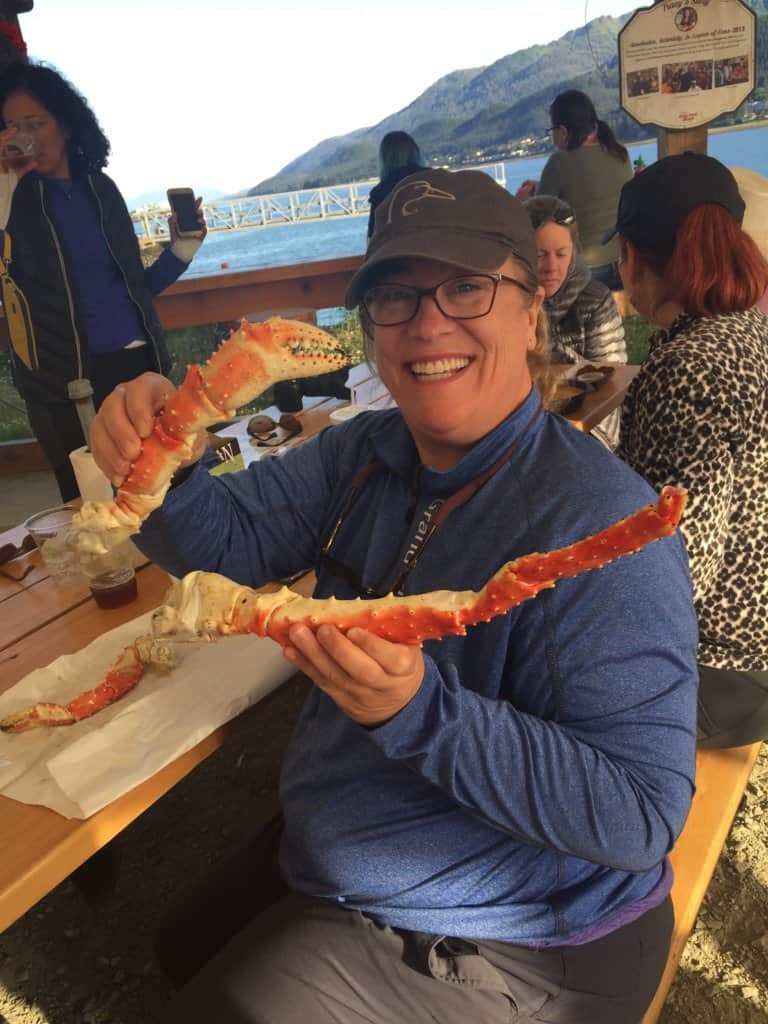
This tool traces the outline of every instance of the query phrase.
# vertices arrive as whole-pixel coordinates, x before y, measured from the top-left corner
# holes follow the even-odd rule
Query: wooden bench
[[[744,793],[753,766],[762,744],[756,743],[750,746],[698,752],[696,766],[696,791],[687,821],[670,856],[674,872],[672,894],[675,916],[675,923],[665,971],[653,1001],[642,1020],[642,1024],[656,1024],[678,967],[683,950],[693,927],[706,891]]]

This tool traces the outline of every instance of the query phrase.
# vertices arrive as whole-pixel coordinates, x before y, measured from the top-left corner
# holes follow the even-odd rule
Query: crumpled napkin
[[[296,671],[282,656],[281,648],[270,639],[235,635],[210,643],[180,644],[178,665],[170,674],[148,669],[136,688],[120,700],[90,718],[69,726],[33,729],[23,733],[0,733],[0,792],[4,796],[31,804],[42,804],[68,817],[86,818],[141,783],[290,677]],[[115,659],[137,636],[150,632],[151,611],[101,636],[76,654],[59,657],[46,668],[35,670],[0,697],[0,717],[41,700],[66,703],[82,691],[96,686]]]

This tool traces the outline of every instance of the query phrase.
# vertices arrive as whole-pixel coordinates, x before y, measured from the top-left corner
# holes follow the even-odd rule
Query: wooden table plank
[[[740,803],[751,772],[761,747],[760,742],[749,746],[715,750],[698,750],[696,762],[696,791],[686,823],[670,855],[670,859],[675,877],[671,894],[675,920],[666,967],[653,1001],[644,1015],[642,1024],[655,1024],[661,1012],[684,949]]]
[[[0,932],[7,927],[88,858],[133,821],[221,745],[226,734],[224,725],[146,781],[87,819],[67,819],[45,807],[29,805],[0,796],[0,834],[3,838],[3,853],[0,859]],[[94,601],[88,600],[64,613],[42,629],[0,652],[0,692],[9,688],[33,670],[51,663],[56,657],[80,650],[98,636],[160,604],[170,582],[166,573],[157,566],[150,565],[140,571],[138,598],[129,604],[109,610],[99,608]],[[292,584],[293,589],[308,597],[314,586],[314,574],[310,574]]]
[[[636,365],[620,364],[615,366],[613,374],[596,390],[585,395],[578,409],[566,417],[578,429],[587,432],[593,429],[615,409],[620,406],[632,381],[641,368]]]
[[[49,664],[60,655],[73,653],[84,647],[98,636],[158,606],[171,583],[166,572],[153,564],[137,572],[137,598],[128,604],[112,609],[102,609],[92,600],[86,586],[84,599],[63,609],[58,616],[40,622],[32,636],[24,632],[13,642],[5,645],[0,652],[0,693],[8,689],[32,670]],[[36,609],[28,594],[7,603]],[[45,608],[46,604],[43,599],[37,607]],[[6,636],[5,623],[2,623],[2,634]],[[45,581],[50,588],[56,586],[49,581]]]

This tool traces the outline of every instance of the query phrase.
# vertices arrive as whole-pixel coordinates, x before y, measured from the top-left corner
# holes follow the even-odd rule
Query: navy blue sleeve
[[[242,472],[211,476],[204,465],[198,465],[188,479],[168,493],[162,506],[148,518],[136,540],[146,555],[178,577],[195,570],[218,572],[237,582],[256,587],[313,568],[320,537],[330,511],[332,485],[344,462],[333,428],[278,458],[265,458]]]
[[[152,265],[145,269],[145,283],[151,295],[155,296],[159,294],[178,279],[190,265],[177,258],[170,248],[166,248]]]
[[[508,653],[504,668],[510,688],[525,697],[517,700],[494,699],[476,692],[482,683],[468,674],[462,679],[455,663],[438,649],[426,661],[426,678],[414,699],[389,722],[369,732],[372,740],[390,758],[403,761],[462,806],[518,839],[619,870],[638,872],[656,866],[672,846],[685,821],[694,789],[697,631],[684,550],[678,534],[597,571],[558,584],[556,588],[483,627],[483,648],[497,644]],[[551,718],[534,713],[537,690],[558,695]]]

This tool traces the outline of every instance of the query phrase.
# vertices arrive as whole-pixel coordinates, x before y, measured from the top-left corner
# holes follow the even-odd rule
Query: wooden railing
[[[222,272],[206,276],[182,278],[154,300],[164,328],[169,329],[236,320],[255,313],[280,313],[288,317],[294,311],[316,310],[342,306],[347,285],[362,261],[362,255],[345,258],[248,271]],[[37,441],[31,440],[0,442],[0,476],[29,472],[49,468]]]
[[[352,276],[362,261],[362,255],[345,258],[255,270],[219,273],[203,277],[182,278],[155,299],[156,305],[163,326],[167,329],[234,320],[246,315],[271,311],[287,313],[291,310],[310,308],[314,310],[342,306],[346,288]]]

